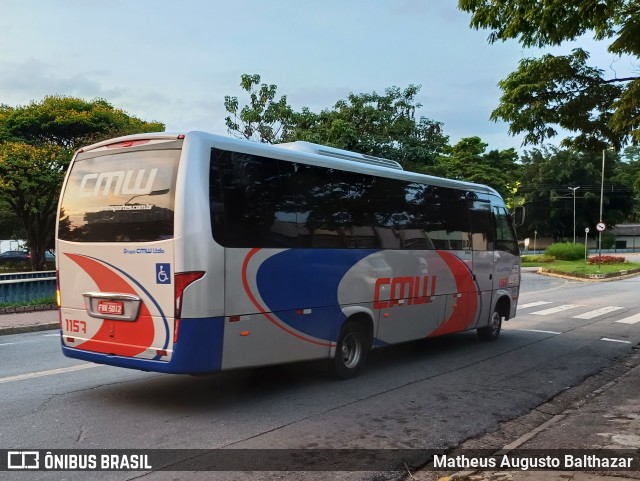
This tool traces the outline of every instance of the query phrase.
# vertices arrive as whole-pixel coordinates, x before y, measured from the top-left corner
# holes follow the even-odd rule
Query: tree
[[[0,141],[25,142],[32,145],[56,145],[64,149],[75,150],[82,146],[102,140],[122,135],[145,132],[164,131],[164,124],[157,122],[146,122],[131,116],[122,110],[115,108],[105,100],[86,101],[78,98],[55,96],[47,96],[40,102],[32,102],[28,105],[16,107],[0,106]]]
[[[640,146],[632,146],[625,149],[621,156],[621,160],[619,164],[617,172],[613,180],[622,185],[626,185],[631,186],[634,206],[633,213],[626,219],[631,222],[640,222]]]
[[[131,116],[102,100],[88,102],[77,98],[50,96],[42,101],[19,107],[0,106],[0,203],[8,206],[22,225],[31,254],[32,269],[39,270],[43,267],[45,250],[53,246],[53,237],[55,229],[55,216],[61,184],[73,150],[83,145],[121,135],[164,130],[164,125],[156,122],[146,122]]]
[[[304,108],[302,114],[295,114],[292,127],[288,136],[290,140],[305,140],[365,154],[395,160],[406,166],[422,169],[435,166],[437,155],[442,152],[449,140],[442,132],[442,124],[422,116],[416,121],[415,112],[422,106],[416,99],[420,86],[410,85],[403,90],[397,87],[386,88],[384,96],[377,93],[349,94],[347,98],[336,102],[333,108],[323,110],[317,115]]]
[[[447,149],[447,153],[438,159],[444,176],[451,178],[489,185],[495,189],[507,200],[513,195],[514,190],[517,186],[516,181],[519,177],[520,166],[516,163],[518,159],[518,155],[514,148],[500,151],[496,150],[486,152],[487,144],[481,141],[479,137],[462,138],[456,145]]]
[[[276,100],[277,86],[260,83],[260,75],[245,75],[241,77],[241,86],[250,96],[249,104],[240,109],[238,97],[225,96],[225,107],[230,114],[225,120],[230,133],[238,137],[269,143],[302,140],[395,160],[414,169],[435,169],[436,159],[447,144],[448,139],[442,132],[442,124],[424,117],[416,120],[415,111],[422,106],[415,99],[421,87],[412,85],[403,90],[393,87],[386,89],[384,96],[377,93],[351,94],[345,99],[340,100],[331,108],[315,113],[305,106],[297,113],[287,104],[286,95]]]
[[[40,270],[43,264],[46,249],[52,246],[58,195],[66,167],[71,157],[71,153],[57,146],[40,147],[18,142],[8,142],[0,145],[0,195],[20,221],[26,234],[27,244],[31,252],[31,262],[33,270]]]
[[[576,229],[581,232],[586,227],[591,227],[592,231],[599,219],[599,213],[602,159],[601,153],[583,153],[549,146],[527,152],[520,158],[523,165],[522,183],[519,189],[519,195],[523,196],[527,211],[523,232],[537,231],[542,236],[550,236],[556,239],[573,239],[573,194],[569,187],[581,187],[576,192]],[[621,162],[611,154],[605,163],[605,176],[603,204],[604,208],[604,221],[611,226],[624,221],[633,210],[633,196],[629,195],[632,187],[619,178]]]
[[[242,74],[240,84],[241,88],[249,94],[250,103],[239,110],[239,102],[237,97],[225,96],[224,101],[225,108],[231,115],[226,117],[225,123],[230,133],[239,137],[271,144],[281,141],[291,121],[293,110],[287,103],[286,96],[282,96],[279,100],[275,100],[277,85],[262,84],[258,87],[261,79],[260,75],[255,75]]]
[[[25,239],[25,234],[20,222],[11,206],[4,200],[0,198],[0,239]]]
[[[640,77],[606,78],[603,70],[587,65],[589,54],[582,49],[574,49],[571,54],[562,56],[545,55],[540,58],[523,59],[516,70],[499,84],[503,92],[498,108],[492,114],[492,120],[503,120],[509,123],[511,134],[525,133],[524,144],[540,144],[557,134],[556,125],[577,134],[562,141],[564,145],[594,152],[613,144],[618,150],[628,141],[640,143]],[[591,0],[537,1],[505,0],[498,2],[491,0],[459,0],[459,8],[472,14],[471,27],[491,29],[489,41],[516,39],[525,47],[540,47],[558,45],[573,40],[590,31],[596,40],[608,40],[610,53],[640,57],[640,2],[636,0]]]

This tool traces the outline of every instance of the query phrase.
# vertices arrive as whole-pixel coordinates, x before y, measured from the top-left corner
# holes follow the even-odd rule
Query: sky
[[[167,131],[201,130],[226,135],[224,96],[238,96],[241,106],[248,102],[239,85],[241,74],[259,74],[263,83],[275,84],[296,111],[305,106],[318,113],[351,93],[379,92],[393,86],[421,85],[418,101],[423,105],[416,114],[441,122],[452,144],[465,137],[478,136],[493,149],[520,148],[522,138],[508,135],[508,124],[489,121],[491,111],[497,107],[501,93],[497,83],[515,69],[521,59],[539,55],[542,51],[525,50],[514,41],[489,45],[487,32],[469,28],[470,15],[458,10],[456,0],[0,0],[0,104],[16,106],[42,100],[47,95],[73,96],[91,100],[99,97],[143,120],[164,122]],[[622,73],[633,67],[606,54],[605,47],[586,38],[574,43],[591,50],[593,63],[612,73]]]

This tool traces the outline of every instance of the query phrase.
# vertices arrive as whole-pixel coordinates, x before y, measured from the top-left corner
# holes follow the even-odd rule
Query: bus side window
[[[277,160],[238,152],[221,151],[213,149],[211,158],[210,177],[210,204],[213,235],[216,242],[227,247],[283,247],[282,239],[276,231],[277,220],[276,211],[282,192]],[[223,206],[222,214],[220,210],[220,202]]]

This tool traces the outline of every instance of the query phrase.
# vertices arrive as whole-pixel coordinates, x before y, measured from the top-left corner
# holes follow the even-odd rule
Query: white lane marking
[[[92,368],[99,367],[99,364],[83,364],[74,366],[43,371],[34,372],[25,374],[0,378],[0,384],[5,383],[24,380],[60,374],[82,370]]]
[[[545,330],[525,329],[520,329],[521,331],[532,332],[549,334],[558,335],[562,333],[560,332],[551,331]]]
[[[601,341],[613,342],[620,343],[631,344],[631,342],[629,341],[621,340],[606,338],[601,338]]]
[[[59,337],[61,336],[60,333],[55,333],[57,334],[47,334],[41,336],[43,337]]]
[[[0,343],[0,346],[5,346],[19,344],[17,343],[10,342],[8,343]]]
[[[521,305],[518,305],[518,309],[522,309],[539,306],[542,305],[550,304],[552,302],[548,301],[536,301],[534,302],[533,302]]]
[[[637,314],[632,316],[615,321],[615,322],[619,323],[630,324],[635,324],[639,322],[640,322],[640,314]]]
[[[580,305],[569,304],[567,305],[563,305],[531,313],[529,314],[544,316],[564,311],[572,309],[579,307],[583,307]]]
[[[592,319],[599,316],[612,312],[622,309],[625,307],[613,306],[607,306],[602,308],[587,312],[579,315],[573,316],[573,318],[582,319]]]

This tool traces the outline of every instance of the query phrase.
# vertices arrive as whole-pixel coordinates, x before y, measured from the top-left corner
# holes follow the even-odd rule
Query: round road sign
[[[601,222],[599,222],[596,227],[596,228],[599,232],[603,232],[606,228],[606,227],[605,223]]]

